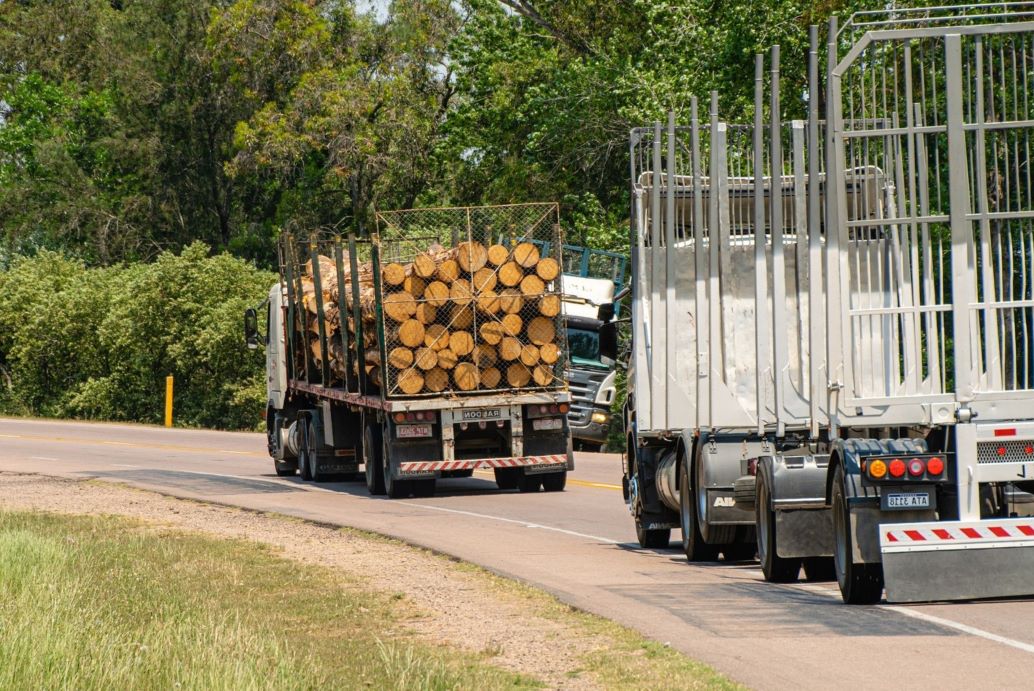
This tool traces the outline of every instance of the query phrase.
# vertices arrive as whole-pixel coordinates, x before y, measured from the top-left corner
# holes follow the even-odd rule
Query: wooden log
[[[427,302],[419,302],[417,303],[414,316],[417,320],[426,325],[432,324],[435,320],[437,312],[436,307]]]
[[[448,285],[440,281],[433,281],[426,286],[424,293],[424,299],[433,306],[439,307],[447,302],[450,296],[450,289]]]
[[[531,378],[531,372],[526,366],[519,362],[515,362],[507,368],[507,381],[513,388],[522,388],[528,385]]]
[[[508,287],[513,287],[518,285],[522,279],[524,275],[523,271],[517,263],[512,261],[508,261],[501,266],[498,271],[498,279],[501,284]]]
[[[529,242],[524,242],[519,244],[514,248],[513,255],[513,260],[522,267],[526,269],[534,268],[539,261],[540,255],[538,248],[533,244]]]
[[[391,366],[401,370],[409,367],[413,364],[414,358],[413,351],[405,347],[395,347],[388,353],[388,361]]]
[[[543,362],[550,365],[554,364],[558,361],[560,354],[560,347],[554,343],[545,343],[539,349],[539,356],[542,361]]]
[[[494,290],[485,290],[480,293],[476,299],[477,308],[486,315],[494,315],[498,313],[500,309],[500,305],[498,297]]]
[[[536,273],[542,280],[548,283],[552,281],[559,275],[560,271],[559,263],[551,257],[542,257],[536,266]]]
[[[404,345],[410,348],[420,347],[423,343],[425,334],[425,327],[421,322],[415,319],[408,319],[401,324],[398,328],[398,337],[400,342]]]
[[[464,306],[470,304],[473,299],[473,294],[470,283],[467,279],[458,278],[452,284],[450,290],[450,297],[454,303]]]
[[[532,371],[532,376],[536,384],[543,387],[550,385],[553,380],[552,368],[543,364],[538,364]]]
[[[424,345],[436,351],[439,351],[448,347],[450,334],[447,328],[439,324],[431,324],[425,330]]]
[[[458,362],[458,358],[456,354],[448,348],[446,348],[438,351],[438,366],[443,369],[450,370],[454,368]]]
[[[422,370],[427,371],[437,366],[437,351],[425,346],[417,349],[414,355],[414,362],[415,366]]]
[[[414,258],[413,265],[413,272],[418,276],[424,279],[429,279],[434,276],[437,269],[437,263],[429,254],[421,253]]]
[[[424,377],[420,371],[412,368],[408,368],[400,372],[397,377],[396,382],[397,388],[407,395],[412,395],[420,392],[424,387]]]
[[[540,357],[540,352],[538,347],[530,344],[524,344],[521,351],[520,360],[521,362],[530,368],[538,364]]]
[[[482,267],[473,274],[472,281],[473,288],[476,293],[481,293],[484,291],[490,291],[494,289],[497,283],[498,278],[495,270],[487,267]]]
[[[449,379],[448,373],[440,367],[436,367],[424,373],[424,385],[427,390],[434,393],[438,393],[444,390],[448,387]]]
[[[477,388],[480,380],[478,368],[472,363],[466,362],[458,363],[453,371],[453,380],[458,388],[463,391],[470,391]]]
[[[398,263],[390,263],[382,266],[382,280],[389,286],[396,287],[402,285],[406,277],[407,272],[404,266]]]
[[[487,343],[479,343],[471,355],[471,359],[480,369],[494,365],[498,361],[498,356],[495,347]]]
[[[558,294],[553,293],[543,294],[539,301],[538,306],[538,310],[540,314],[546,317],[556,317],[560,312],[562,307],[561,298]]]
[[[473,241],[468,241],[458,244],[457,249],[456,259],[460,268],[467,273],[473,273],[485,266],[488,258],[487,248],[479,242]]]
[[[505,263],[509,257],[509,249],[502,245],[495,244],[489,247],[488,250],[488,262],[497,267]]]
[[[523,307],[524,301],[523,297],[519,291],[512,288],[508,288],[500,291],[498,298],[500,309],[507,314],[516,314],[520,312]]]
[[[405,292],[418,299],[424,296],[426,286],[426,282],[422,277],[412,274],[405,278],[402,284],[402,288]]]
[[[544,291],[545,285],[542,280],[536,274],[529,274],[523,278],[520,284],[521,293],[527,297],[535,297],[541,295]]]
[[[506,361],[511,361],[516,360],[521,356],[522,344],[516,338],[510,337],[504,337],[501,341],[498,347],[498,353],[500,358]]]
[[[403,322],[411,318],[416,312],[417,304],[413,297],[407,293],[403,292],[388,294],[382,302],[382,308],[385,315],[397,322]]]
[[[449,259],[439,263],[436,273],[437,278],[444,283],[450,284],[459,277],[459,266],[456,260]]]
[[[507,335],[515,337],[519,335],[524,322],[518,314],[507,314],[500,320],[504,331]]]
[[[554,342],[556,334],[553,320],[542,317],[536,317],[528,324],[527,331],[528,339],[534,344],[538,346]]]
[[[481,382],[481,387],[485,389],[492,389],[496,388],[500,381],[502,376],[499,370],[494,367],[487,367],[489,368],[482,369],[480,374]]]
[[[482,339],[486,344],[493,345],[499,344],[505,333],[502,323],[497,321],[489,321],[481,324],[479,331]]]
[[[450,336],[450,350],[460,357],[464,357],[472,352],[474,348],[474,340],[471,334],[466,331],[453,331]]]
[[[450,330],[465,330],[472,327],[474,319],[474,311],[472,306],[453,305],[449,321]]]

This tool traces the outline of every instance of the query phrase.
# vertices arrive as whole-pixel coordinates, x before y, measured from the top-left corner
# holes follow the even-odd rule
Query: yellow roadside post
[[[165,414],[165,427],[172,427],[173,415],[173,376],[169,374],[166,378]]]

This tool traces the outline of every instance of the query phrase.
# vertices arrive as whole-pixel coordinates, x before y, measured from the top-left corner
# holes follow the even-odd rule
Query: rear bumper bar
[[[911,602],[1006,597],[1034,595],[1034,518],[880,524],[880,545],[888,602]]]
[[[567,470],[568,460],[566,454],[555,454],[553,455],[511,457],[455,460],[445,461],[417,461],[403,462],[399,464],[400,476],[431,475],[443,471],[507,468],[527,468],[537,472],[555,472]]]

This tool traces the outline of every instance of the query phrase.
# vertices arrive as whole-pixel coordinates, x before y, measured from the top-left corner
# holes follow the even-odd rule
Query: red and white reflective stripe
[[[400,463],[400,472],[404,474],[421,473],[440,471],[465,470],[484,468],[484,469],[566,464],[567,460],[566,455],[549,455],[543,456],[473,459],[446,461],[426,461],[404,462]]]
[[[903,527],[887,526],[883,528],[885,544],[929,544],[962,543],[1002,541],[1034,540],[1034,523],[1002,523],[988,522],[984,524],[971,523],[964,525],[947,523],[942,527],[930,527],[930,523],[922,526]]]

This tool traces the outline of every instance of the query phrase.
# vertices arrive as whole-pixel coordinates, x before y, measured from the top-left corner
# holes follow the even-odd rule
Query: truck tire
[[[308,457],[310,453],[309,442],[309,426],[306,418],[300,418],[297,423],[299,426],[300,447],[298,451],[298,467],[302,480],[309,481],[312,479]]]
[[[494,472],[496,484],[500,490],[510,490],[517,489],[520,473],[519,469],[513,468],[495,468]]]
[[[281,463],[282,462],[274,461],[274,467],[277,477],[290,477],[296,475],[297,470],[294,466]]]
[[[378,496],[385,494],[381,454],[380,428],[368,423],[364,428],[363,447],[362,451],[365,469],[366,485],[371,495]]]
[[[310,421],[308,428],[308,432],[307,439],[309,440],[308,465],[309,470],[308,473],[311,480],[317,483],[322,483],[327,482],[333,479],[332,475],[321,471],[320,468],[318,449],[319,444],[314,423]]]
[[[680,486],[679,490],[680,516],[680,521],[682,536],[682,547],[688,561],[693,562],[715,561],[718,557],[718,548],[705,542],[699,529],[697,512],[694,501],[696,494],[689,478],[689,469],[690,465],[687,459],[683,459],[680,470]]]
[[[792,583],[798,580],[801,567],[801,559],[778,557],[777,550],[776,516],[771,507],[771,490],[767,472],[760,469],[757,477],[755,511],[758,555],[765,581],[777,583]]]
[[[835,572],[843,600],[846,604],[875,604],[881,600],[883,588],[882,564],[853,564],[853,546],[850,531],[849,505],[847,501],[846,480],[842,464],[838,464],[835,471],[832,489],[832,506],[835,544],[834,555]]]
[[[541,476],[542,484],[544,491],[549,492],[559,492],[564,491],[566,485],[567,475],[567,471],[560,471],[562,472],[552,473]]]
[[[391,499],[396,499],[407,498],[412,494],[413,488],[413,483],[409,480],[403,480],[392,478],[390,455],[388,444],[388,440],[389,436],[386,430],[382,430],[383,448],[381,466],[383,470],[383,484],[385,494]]]

